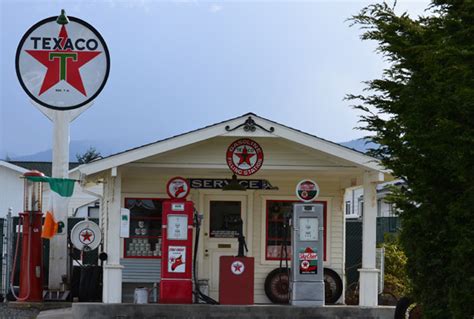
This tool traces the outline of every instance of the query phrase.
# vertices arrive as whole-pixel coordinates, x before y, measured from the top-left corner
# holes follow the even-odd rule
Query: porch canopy
[[[263,253],[267,248],[265,244],[265,200],[275,196],[281,199],[295,199],[295,187],[297,182],[304,178],[315,179],[321,189],[321,199],[327,203],[328,210],[327,257],[324,264],[334,269],[344,279],[345,244],[344,229],[343,196],[345,188],[362,184],[364,189],[363,246],[362,267],[360,271],[360,306],[377,306],[376,231],[376,184],[383,181],[387,172],[377,160],[362,153],[261,117],[251,112],[235,118],[109,156],[78,167],[70,172],[79,175],[85,188],[92,183],[103,183],[103,195],[100,217],[101,227],[104,233],[104,250],[109,256],[104,266],[103,299],[104,303],[120,303],[122,299],[123,246],[119,237],[120,229],[120,208],[124,206],[124,197],[135,194],[143,197],[166,193],[165,186],[169,178],[177,176],[193,179],[205,178],[214,179],[230,178],[232,174],[226,163],[226,149],[234,140],[241,138],[249,138],[255,141],[262,147],[264,154],[263,167],[252,176],[238,178],[265,180],[279,189],[247,190],[246,206],[247,212],[245,224],[249,254],[255,258],[256,302],[268,302],[264,294],[257,291],[263,284],[264,274],[278,263]],[[221,190],[203,190],[197,187],[191,191],[190,198],[198,209],[205,211],[205,197],[226,193]],[[198,277],[207,276],[212,283],[213,269],[207,268],[206,257],[201,248],[198,264]]]

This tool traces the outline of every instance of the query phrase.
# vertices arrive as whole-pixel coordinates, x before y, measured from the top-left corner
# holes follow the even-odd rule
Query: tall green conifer
[[[401,210],[402,227],[401,240],[408,259],[407,270],[412,283],[414,297],[423,304],[425,318],[473,318],[474,312],[474,1],[448,1],[434,0],[424,16],[414,19],[405,14],[398,15],[390,5],[384,4],[369,5],[350,20],[363,29],[362,40],[375,40],[378,44],[378,50],[390,64],[381,78],[367,82],[367,92],[359,96],[349,95],[350,99],[358,101],[355,108],[363,111],[362,126],[374,134],[373,140],[382,146],[371,153],[382,159],[385,166],[407,182],[407,187],[395,193],[394,201]]]

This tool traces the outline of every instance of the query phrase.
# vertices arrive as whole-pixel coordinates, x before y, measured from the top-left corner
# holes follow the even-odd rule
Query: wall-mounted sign
[[[319,187],[317,183],[311,180],[307,179],[306,179],[299,182],[296,187],[296,195],[301,201],[306,202],[311,202],[316,198],[319,196],[320,191]]]
[[[123,238],[129,238],[130,234],[130,210],[126,208],[121,208],[120,211],[121,216],[120,221],[120,237]]]
[[[99,32],[86,22],[74,17],[69,17],[69,22],[65,24],[58,24],[57,17],[50,17],[37,23],[28,30],[20,41],[16,54],[16,72],[21,85],[32,100],[45,107],[57,110],[68,110],[78,108],[89,103],[101,92],[108,78],[110,63],[109,53],[105,42]]]
[[[96,249],[99,245],[102,238],[99,226],[92,221],[88,220],[83,221],[79,222],[72,228],[70,238],[71,236],[71,241],[75,248],[79,250],[87,250],[87,251]]]
[[[187,180],[181,177],[174,177],[168,181],[166,188],[167,192],[170,197],[170,198],[177,199],[185,199],[187,195],[188,195],[190,190],[190,186]]]
[[[226,160],[227,164],[231,171],[238,175],[245,176],[249,176],[255,173],[262,167],[264,158],[263,150],[258,143],[252,140],[247,138],[243,138],[235,141],[231,143],[227,150],[226,156]]]
[[[191,188],[196,189],[221,189],[230,183],[231,179],[220,179],[200,178],[192,179],[188,179]],[[237,182],[243,186],[247,189],[252,189],[256,190],[261,189],[275,190],[279,188],[273,186],[268,180],[250,179],[241,179]]]

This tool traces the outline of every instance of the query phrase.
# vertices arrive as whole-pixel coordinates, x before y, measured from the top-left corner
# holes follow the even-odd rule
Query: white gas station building
[[[103,303],[124,303],[125,290],[160,281],[161,203],[167,198],[166,185],[170,178],[180,176],[191,181],[191,192],[187,199],[193,201],[196,209],[204,215],[197,258],[197,272],[199,280],[207,280],[209,296],[219,299],[219,256],[236,255],[238,244],[231,232],[233,227],[227,223],[227,216],[240,216],[243,221],[243,230],[249,251],[247,255],[255,258],[254,303],[271,303],[264,291],[264,283],[268,274],[280,265],[281,229],[284,212],[291,212],[292,203],[297,202],[295,187],[300,180],[308,178],[318,183],[321,192],[316,202],[322,203],[325,209],[324,236],[324,267],[332,269],[344,280],[345,274],[345,234],[344,193],[347,188],[361,184],[364,190],[363,241],[363,255],[360,273],[360,306],[376,306],[378,298],[378,271],[376,267],[376,223],[377,209],[376,186],[387,178],[391,178],[377,160],[364,154],[248,112],[248,114],[119,153],[81,166],[72,171],[74,176],[80,177],[86,187],[99,183],[103,184],[103,197],[101,201],[100,226],[104,235],[103,250],[108,256],[103,269]],[[264,155],[263,165],[259,171],[249,177],[237,176],[247,187],[245,191],[230,190],[225,192],[222,187],[232,174],[226,162],[226,151],[231,142],[242,138],[249,138],[261,145]],[[130,209],[130,238],[120,238],[121,208]]]

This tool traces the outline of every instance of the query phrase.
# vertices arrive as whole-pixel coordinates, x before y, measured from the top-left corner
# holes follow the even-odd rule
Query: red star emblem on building
[[[82,242],[83,240],[83,242],[88,241],[90,242],[91,240],[92,235],[93,235],[92,233],[86,230],[87,231],[84,231],[81,235],[83,238]]]
[[[103,52],[99,51],[74,51],[69,48],[68,49],[36,50],[25,50],[31,56],[46,67],[47,71],[40,89],[39,96],[61,81],[65,81],[85,96],[87,95],[79,69],[97,56]],[[68,38],[66,28],[63,24],[59,33],[60,43],[60,47],[64,48]]]
[[[237,165],[239,165],[239,166],[244,163],[250,166],[251,166],[250,159],[256,154],[248,153],[248,149],[244,146],[242,152],[240,153],[235,153],[235,155],[239,157],[239,161]]]

